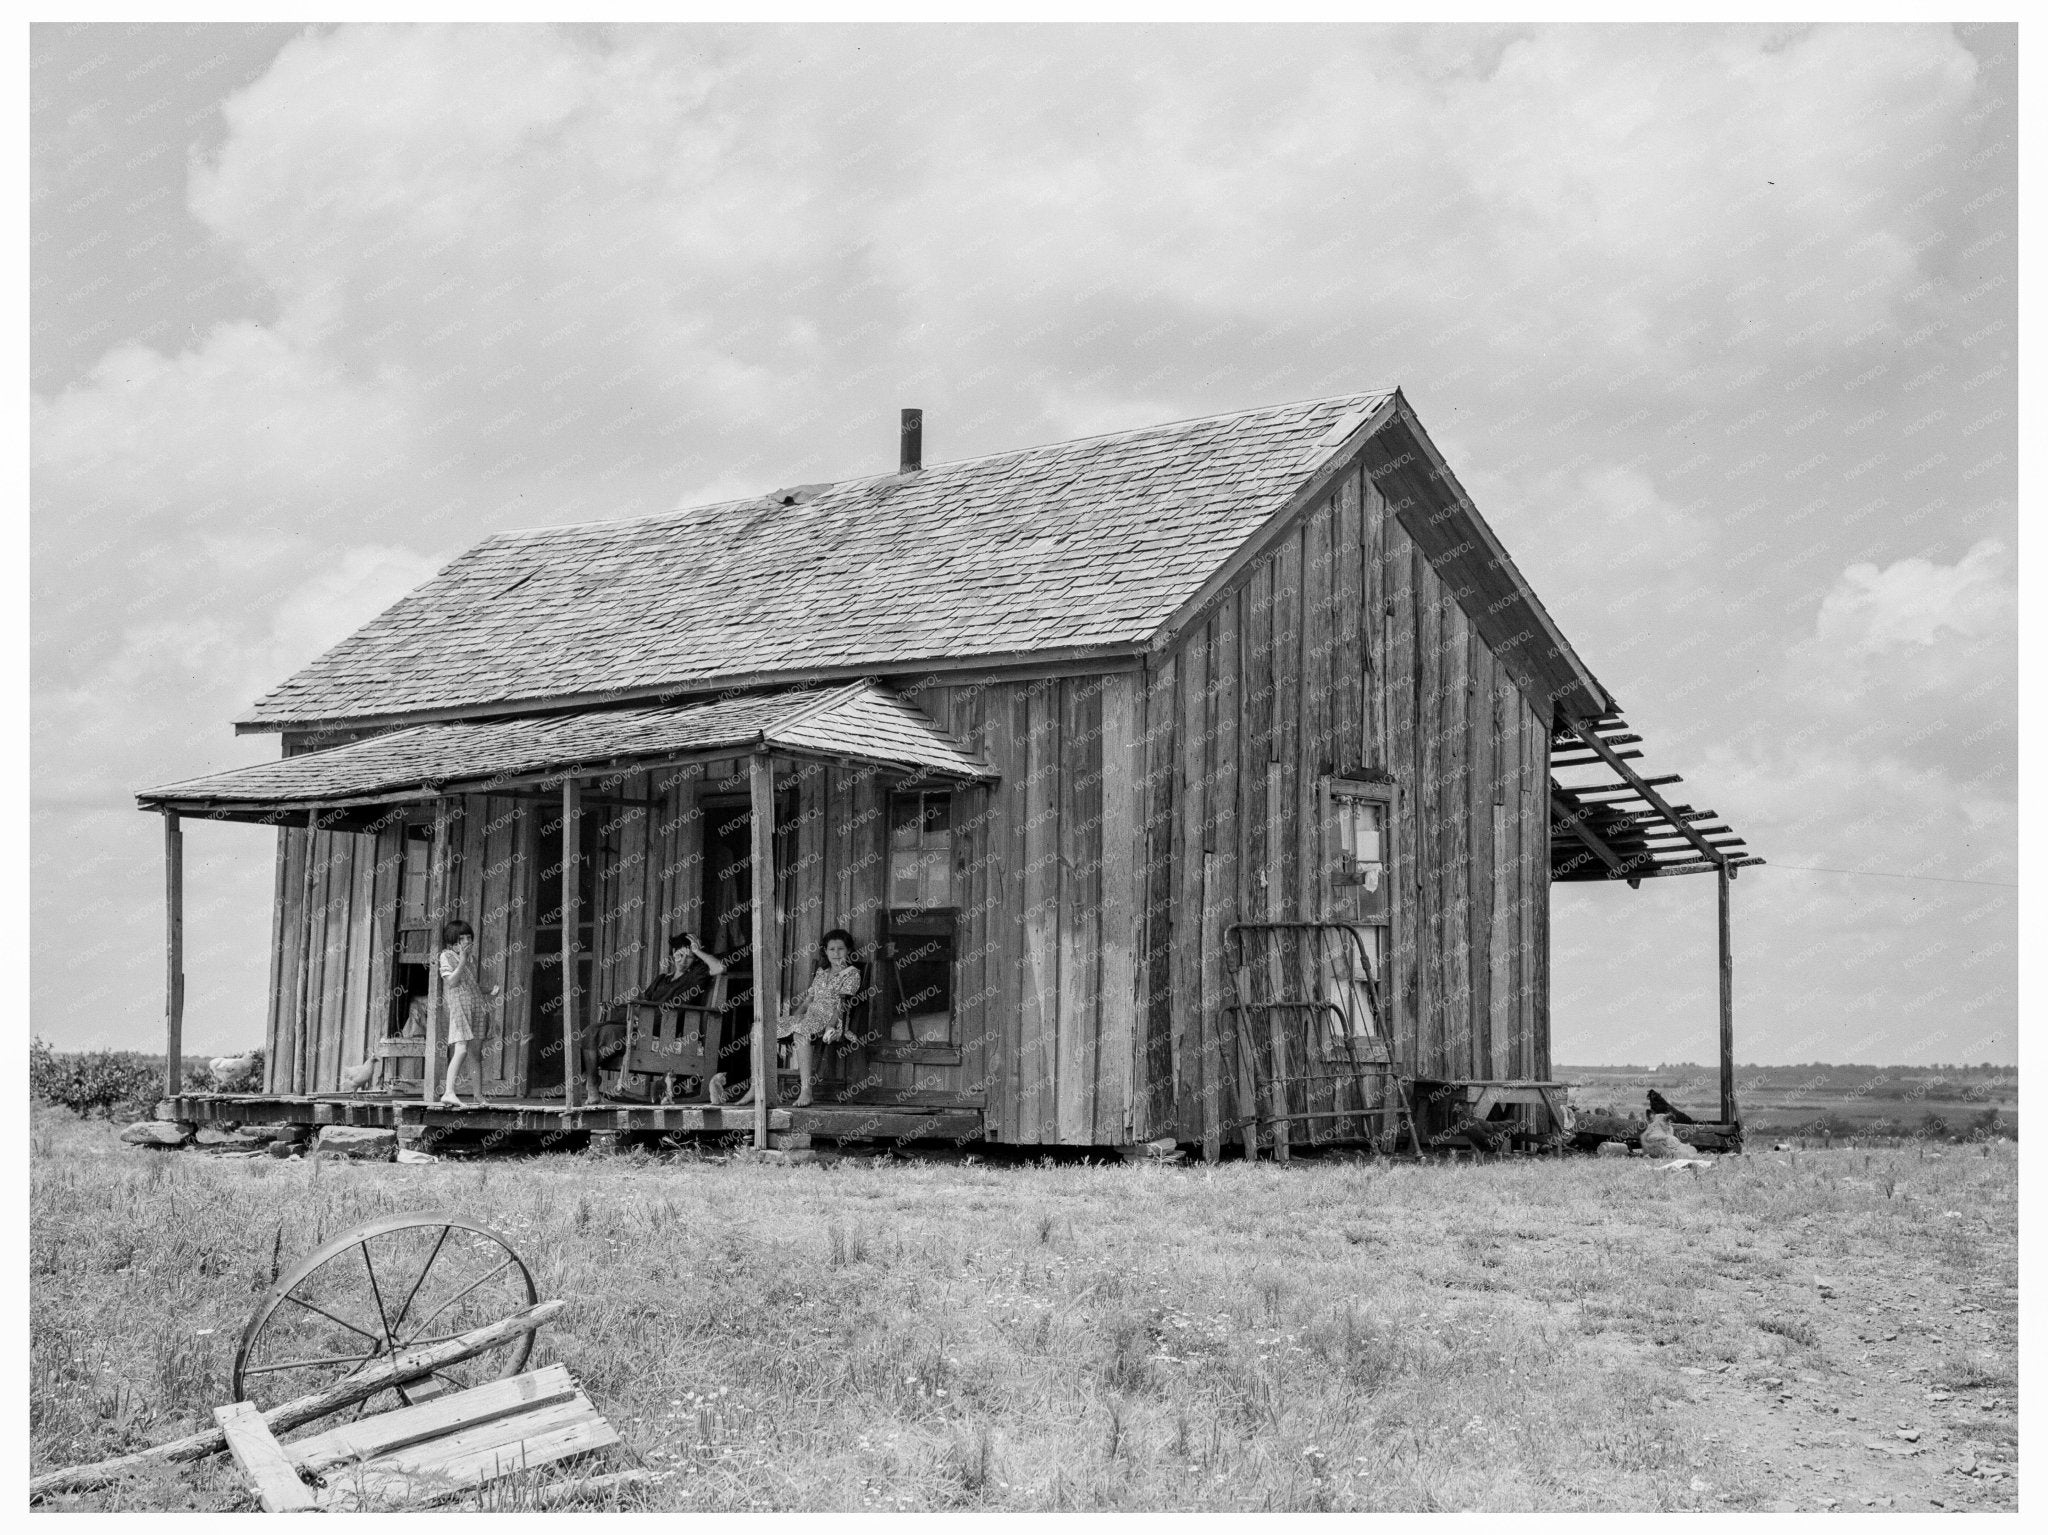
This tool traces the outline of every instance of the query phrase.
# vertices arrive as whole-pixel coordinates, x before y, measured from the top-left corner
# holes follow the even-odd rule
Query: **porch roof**
[[[425,725],[151,789],[137,795],[142,809],[262,816],[267,812],[409,800],[447,793],[476,792],[756,749],[823,759],[849,759],[943,780],[984,780],[995,776],[981,759],[933,722],[913,701],[864,680],[832,689],[786,690],[670,706]]]

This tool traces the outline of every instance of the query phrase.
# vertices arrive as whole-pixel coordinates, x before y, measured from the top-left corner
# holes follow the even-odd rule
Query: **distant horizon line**
[[[2017,1071],[2017,1062],[1887,1063],[1844,1061],[1838,1062],[1738,1063],[1734,1070],[1819,1070],[1928,1071],[1950,1070],[1959,1072]],[[1588,1064],[1584,1063],[1558,1063],[1553,1065],[1552,1074],[1577,1071],[1611,1071],[1658,1072],[1690,1069],[1706,1073],[1718,1073],[1718,1066],[1702,1062],[1683,1061],[1650,1065],[1635,1063]]]

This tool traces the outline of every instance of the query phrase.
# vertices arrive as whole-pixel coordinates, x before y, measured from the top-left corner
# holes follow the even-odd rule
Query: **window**
[[[886,1057],[949,1063],[958,1059],[954,998],[957,925],[955,851],[950,794],[918,792],[890,796],[889,897],[885,938],[887,1024],[877,1052]]]
[[[1357,940],[1330,945],[1325,958],[1324,995],[1340,1007],[1353,1040],[1391,1041],[1393,992],[1386,971],[1392,943],[1394,870],[1393,823],[1395,790],[1392,784],[1333,779],[1324,781],[1325,864],[1322,896],[1327,920],[1349,925]]]
[[[401,961],[422,965],[431,961],[438,935],[432,931],[428,907],[433,830],[427,825],[411,824],[404,827],[399,882],[398,952]]]
[[[429,971],[439,936],[432,930],[428,905],[433,829],[425,824],[408,824],[402,828],[401,860],[398,871],[399,898],[390,1013],[384,1028],[385,1034],[418,1036],[425,1032],[425,1011],[430,988]]]
[[[1384,922],[1388,900],[1386,825],[1388,805],[1383,801],[1333,785],[1332,797],[1337,843],[1331,874],[1332,883],[1349,901],[1353,914],[1363,919]]]
[[[953,861],[950,795],[941,793],[916,793],[891,796],[890,875],[889,905],[893,908],[944,908],[953,906],[952,889]]]

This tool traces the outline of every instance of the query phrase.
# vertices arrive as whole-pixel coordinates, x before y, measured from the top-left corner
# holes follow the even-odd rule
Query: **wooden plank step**
[[[283,1446],[276,1439],[259,1410],[250,1402],[235,1402],[214,1409],[216,1422],[226,1437],[228,1449],[255,1490],[265,1512],[311,1511],[319,1506],[312,1490],[302,1481]]]

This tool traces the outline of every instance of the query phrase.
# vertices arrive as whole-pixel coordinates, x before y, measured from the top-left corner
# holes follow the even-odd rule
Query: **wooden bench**
[[[1416,1079],[1417,1096],[1423,1104],[1448,1110],[1452,1134],[1464,1133],[1456,1128],[1461,1125],[1492,1125],[1495,1109],[1511,1105],[1523,1111],[1524,1121],[1513,1127],[1523,1134],[1554,1137],[1564,1133],[1569,1122],[1565,1107],[1570,1084],[1526,1079]],[[1528,1113],[1540,1109],[1541,1126],[1531,1121],[1538,1117]],[[1481,1136],[1490,1140],[1497,1132],[1486,1131]]]
[[[279,1442],[253,1403],[237,1402],[214,1409],[231,1453],[254,1488],[265,1511],[352,1511],[397,1508],[441,1501],[496,1478],[615,1444],[621,1439],[560,1364],[443,1395],[288,1443]]]

